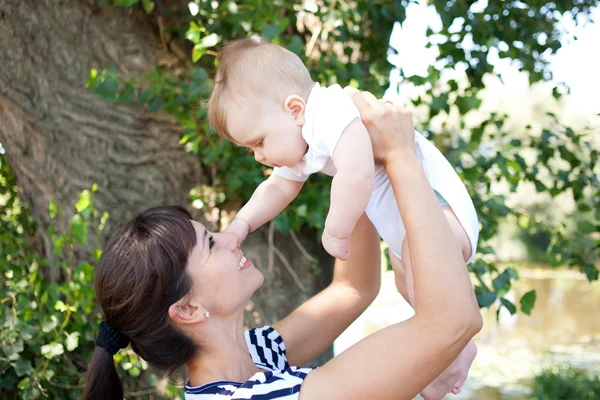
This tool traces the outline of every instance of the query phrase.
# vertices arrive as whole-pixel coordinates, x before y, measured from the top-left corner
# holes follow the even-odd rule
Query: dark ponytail
[[[106,400],[123,399],[124,395],[120,379],[116,371],[113,356],[103,348],[96,346],[92,360],[89,366],[84,390],[83,399],[90,400]]]
[[[162,206],[145,210],[112,233],[95,268],[95,292],[106,321],[112,329],[130,340],[132,349],[149,363],[170,373],[180,368],[198,352],[199,347],[173,324],[168,314],[169,307],[188,294],[192,286],[192,281],[186,269],[189,255],[196,244],[196,235],[189,212],[185,208],[176,206]],[[123,399],[123,389],[114,364],[113,355],[105,348],[97,346],[88,370],[83,399],[89,400],[112,399]]]

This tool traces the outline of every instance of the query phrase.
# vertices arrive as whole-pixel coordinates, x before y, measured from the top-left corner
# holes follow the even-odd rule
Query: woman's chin
[[[257,290],[263,285],[264,281],[264,277],[262,273],[262,272],[257,269],[255,269],[259,278],[257,286],[255,289],[255,291]]]

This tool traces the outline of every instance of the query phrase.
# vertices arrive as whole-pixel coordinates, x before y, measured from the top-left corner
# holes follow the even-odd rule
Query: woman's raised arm
[[[272,325],[281,335],[286,346],[287,357],[290,365],[302,366],[311,361],[331,345],[336,338],[359,316],[377,296],[380,286],[381,265],[380,258],[379,236],[367,216],[363,214],[357,223],[349,241],[349,245],[352,250],[350,257],[345,261],[337,259],[335,263],[333,281],[328,287],[304,303],[284,319]]]
[[[450,365],[473,336],[481,329],[482,321],[462,255],[418,159],[414,149],[414,130],[410,112],[389,104],[378,102],[372,95],[355,92],[353,99],[361,112],[361,116],[371,135],[375,155],[385,167],[393,188],[410,243],[415,289],[415,316],[406,321],[383,329],[364,339],[307,376],[301,388],[300,400],[330,399],[411,399]]]

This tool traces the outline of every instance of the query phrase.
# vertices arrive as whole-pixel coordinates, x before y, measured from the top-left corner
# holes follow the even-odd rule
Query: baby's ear
[[[297,95],[290,95],[285,99],[284,104],[284,111],[289,113],[297,122],[298,126],[302,126],[304,123],[305,109],[306,105],[303,98]]]

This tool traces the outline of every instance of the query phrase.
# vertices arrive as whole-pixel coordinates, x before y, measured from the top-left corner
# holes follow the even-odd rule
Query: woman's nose
[[[227,250],[234,251],[238,250],[240,245],[239,240],[239,238],[237,234],[230,232],[223,232],[219,234],[222,236],[218,239]]]

